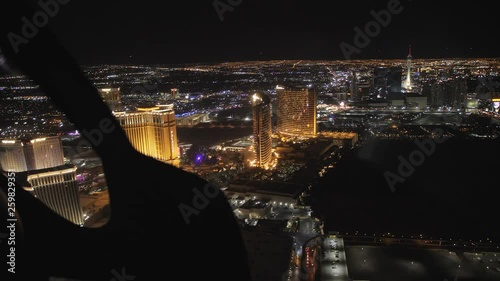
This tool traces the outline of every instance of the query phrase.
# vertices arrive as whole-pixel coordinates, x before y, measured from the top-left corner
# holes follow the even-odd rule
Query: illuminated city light
[[[35,143],[42,142],[46,141],[46,138],[38,138],[40,139],[35,139],[31,140],[31,143]]]

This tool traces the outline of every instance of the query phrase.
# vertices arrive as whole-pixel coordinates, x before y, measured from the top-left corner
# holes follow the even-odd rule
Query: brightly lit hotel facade
[[[62,144],[60,138],[57,136],[52,136],[48,137],[17,140],[0,140],[0,165],[3,171],[22,172],[45,169],[60,166],[64,164],[64,158]]]
[[[127,136],[129,140],[136,150],[146,155],[166,163],[177,166],[179,165],[179,152],[177,136],[175,113],[174,114],[173,105],[159,105],[152,107],[143,107],[137,108],[137,111],[131,112],[113,112]]]
[[[24,189],[37,198],[48,207],[61,216],[77,225],[83,225],[84,219],[76,177],[76,167],[72,165],[65,165],[62,143],[60,137],[56,136],[49,136],[45,137],[7,140],[0,140],[0,160],[1,170],[16,173],[16,182],[24,187]]]
[[[79,196],[79,191],[76,176],[77,167],[69,165],[64,165],[57,167],[29,172],[26,173],[26,182],[24,189],[29,192],[35,197],[61,216],[77,225],[83,225],[84,221],[84,216]]]
[[[271,102],[269,97],[261,93],[256,93],[251,96],[251,101],[253,112],[253,129],[255,158],[255,165],[261,167],[268,167],[272,161],[272,141]]]
[[[278,86],[277,89],[277,133],[282,136],[303,137],[316,137],[317,133],[317,100],[315,91],[311,88],[295,89]]]

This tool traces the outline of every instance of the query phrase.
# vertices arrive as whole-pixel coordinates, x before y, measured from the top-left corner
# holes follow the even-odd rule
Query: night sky
[[[342,41],[353,45],[356,25],[362,29],[373,19],[369,11],[387,9],[388,0],[381,1],[269,0],[244,0],[230,12],[224,12],[224,21],[221,21],[213,5],[214,0],[166,1],[71,0],[68,4],[61,6],[59,13],[52,18],[49,25],[81,64],[168,64],[173,63],[284,59],[345,59],[339,46]],[[388,26],[382,28],[379,35],[374,37],[368,46],[361,49],[361,53],[352,55],[353,59],[406,58],[408,45],[412,44],[415,58],[498,57],[499,53],[495,40],[498,36],[498,12],[489,1],[473,1],[464,6],[457,1],[401,0],[402,12],[393,16]],[[225,3],[232,0],[218,0]]]

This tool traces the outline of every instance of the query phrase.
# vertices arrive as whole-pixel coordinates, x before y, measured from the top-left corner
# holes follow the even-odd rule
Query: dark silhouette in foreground
[[[67,116],[80,132],[85,132],[92,137],[90,141],[103,162],[110,193],[111,219],[107,225],[98,229],[89,229],[74,225],[56,215],[18,185],[16,189],[16,209],[19,220],[17,224],[15,274],[9,275],[7,280],[46,280],[50,277],[62,277],[83,280],[170,280],[180,276],[182,280],[250,280],[246,252],[236,220],[222,192],[208,201],[208,205],[196,195],[197,191],[207,194],[206,181],[179,169],[147,157],[135,151],[109,110],[101,100],[95,87],[86,78],[76,62],[46,28],[41,28],[34,37],[16,46],[20,51],[16,53],[8,34],[13,32],[21,36],[22,17],[31,18],[36,11],[24,5],[22,0],[1,4],[2,16],[0,20],[0,46],[9,63],[35,81],[40,87]],[[183,214],[180,209],[180,205],[195,208],[196,213]],[[7,192],[7,178],[2,174],[0,181],[3,193]],[[0,243],[2,260],[6,257],[7,243]],[[5,205],[2,201],[2,223],[5,212]],[[208,189],[211,196],[215,189]]]

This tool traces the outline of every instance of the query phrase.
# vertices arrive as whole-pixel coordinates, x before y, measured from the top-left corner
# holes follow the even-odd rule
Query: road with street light
[[[324,241],[324,255],[321,261],[321,281],[350,281],[345,250],[344,242],[342,238],[326,238]]]

